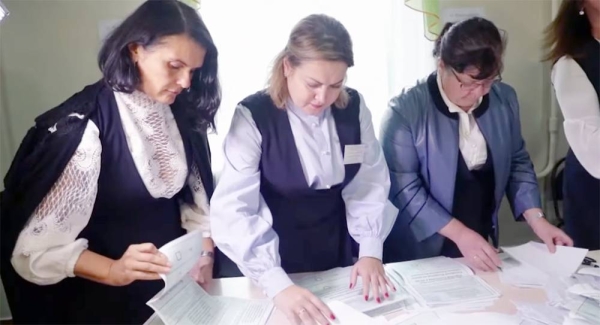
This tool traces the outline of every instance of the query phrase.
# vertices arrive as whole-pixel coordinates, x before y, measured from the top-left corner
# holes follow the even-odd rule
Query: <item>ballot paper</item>
[[[583,321],[593,325],[600,325],[600,302],[593,299],[585,298],[580,305],[575,308],[570,312],[569,317],[573,319]]]
[[[448,313],[436,311],[423,311],[411,315],[395,318],[388,321],[388,325],[455,325],[474,324],[497,325],[522,325],[523,320],[517,315],[510,315],[490,312],[468,313]]]
[[[165,325],[210,325],[214,324],[233,325],[262,325],[266,323],[273,309],[272,303],[267,300],[249,300],[225,297],[214,297],[207,294],[188,273],[200,258],[201,250],[202,234],[198,230],[171,241],[158,250],[166,255],[172,266],[169,274],[161,275],[165,283],[165,288],[161,291],[147,303],[156,313]],[[146,324],[158,324],[158,321],[154,315]]]
[[[532,267],[551,276],[564,277],[568,277],[575,273],[580,266],[588,251],[587,249],[562,246],[556,246],[556,253],[550,253],[546,245],[534,242],[530,242],[519,246],[509,247],[502,247],[502,250],[522,264]]]
[[[569,310],[555,306],[553,306],[547,303],[535,303],[519,302],[513,301],[513,304],[516,306],[520,316],[524,319],[526,319],[548,325],[562,325],[567,316],[568,318]]]
[[[419,302],[432,308],[455,304],[478,303],[496,300],[501,294],[490,286],[482,279],[474,274],[472,270],[465,265],[452,259],[444,257],[435,257],[426,259],[405,262],[386,264],[386,272],[396,274],[404,280],[407,290],[416,297]]]
[[[344,303],[339,301],[332,301],[327,304],[328,306],[336,317],[336,321],[333,322],[333,324],[338,325],[363,325],[367,324],[372,325],[386,325],[388,324],[385,318],[372,318],[358,311]]]
[[[522,263],[507,253],[502,253],[498,255],[502,262],[501,272],[499,272],[499,276],[502,283],[519,287],[534,288],[541,288],[550,283],[550,275],[533,267],[528,264]]]
[[[294,283],[310,291],[326,303],[333,301],[339,301],[349,306],[354,309],[367,315],[373,317],[403,310],[408,310],[415,307],[417,303],[414,299],[403,287],[400,283],[395,282],[396,291],[388,290],[389,297],[382,299],[381,303],[377,303],[371,291],[369,291],[369,300],[365,301],[363,293],[362,279],[358,276],[356,285],[350,290],[349,286],[352,267],[345,268],[337,268],[326,271],[300,275],[296,274],[290,276]]]

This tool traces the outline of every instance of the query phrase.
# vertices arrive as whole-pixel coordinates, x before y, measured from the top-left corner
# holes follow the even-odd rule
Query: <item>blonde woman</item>
[[[238,105],[224,147],[226,162],[222,177],[211,202],[211,217],[213,237],[220,250],[238,265],[243,274],[255,281],[294,324],[326,324],[336,318],[325,305],[309,291],[293,284],[287,273],[318,271],[352,265],[352,239],[360,246],[359,259],[354,265],[349,285],[354,288],[358,275],[362,278],[364,299],[380,302],[393,286],[385,275],[381,261],[383,241],[386,233],[383,220],[383,212],[390,185],[388,169],[380,147],[375,137],[370,114],[359,92],[344,86],[347,69],[353,65],[352,43],[349,34],[341,23],[325,15],[311,15],[300,21],[291,32],[287,45],[275,61],[268,88],[246,98]]]

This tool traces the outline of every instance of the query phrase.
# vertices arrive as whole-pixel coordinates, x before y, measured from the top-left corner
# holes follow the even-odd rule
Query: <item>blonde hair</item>
[[[275,59],[268,82],[268,92],[275,105],[280,108],[284,108],[289,96],[289,92],[286,78],[284,74],[284,61],[287,60],[294,67],[299,66],[303,61],[312,60],[341,61],[345,63],[350,67],[354,66],[352,46],[352,42],[348,32],[340,22],[333,18],[326,15],[318,14],[314,14],[306,17],[296,24],[291,33],[286,46]],[[343,89],[334,103],[336,107],[343,108],[347,106],[349,98],[348,93]]]

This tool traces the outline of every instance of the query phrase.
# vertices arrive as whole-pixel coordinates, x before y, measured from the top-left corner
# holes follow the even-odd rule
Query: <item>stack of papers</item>
[[[195,231],[174,240],[161,247],[160,251],[167,256],[172,266],[169,274],[161,276],[165,283],[165,288],[146,303],[155,310],[156,314],[146,322],[146,324],[191,325],[216,324],[231,325],[262,325],[266,323],[273,309],[272,303],[267,300],[251,300],[223,297],[213,297],[207,294],[188,273],[200,258],[202,237],[201,232]]]
[[[460,313],[446,313],[438,311],[424,311],[420,312],[401,316],[388,321],[388,325],[455,325],[474,324],[497,325],[523,325],[521,318],[517,316],[497,313],[484,312],[464,314]]]
[[[370,301],[364,301],[362,282],[359,276],[357,282],[353,289],[349,289],[349,285],[352,267],[345,268],[336,268],[331,270],[309,274],[301,275],[289,275],[295,284],[307,289],[326,303],[333,301],[338,301],[343,303],[360,312],[372,317],[378,316],[400,311],[415,309],[418,305],[414,298],[403,288],[402,284],[390,277],[395,282],[396,292],[389,290],[389,298],[382,299],[381,303],[376,303],[371,291],[369,291]]]
[[[557,246],[554,254],[550,253],[545,244],[530,242],[523,245],[512,247],[501,247],[505,253],[500,255],[503,262],[500,278],[503,283],[521,287],[544,287],[551,282],[550,280],[557,277],[568,277],[575,273],[581,264],[589,250],[563,246]]]
[[[600,306],[598,300],[600,297],[600,279],[595,276],[576,274],[567,278],[555,278],[545,287],[549,301],[546,303],[537,303],[537,304],[518,302],[512,302],[516,305],[520,315],[525,319],[531,321],[535,321],[540,324],[557,325],[569,324],[574,325],[600,325]]]
[[[433,308],[451,308],[455,310],[474,310],[483,308],[492,304],[501,294],[490,286],[482,279],[474,274],[472,270],[463,264],[452,259],[444,257],[436,257],[427,259],[396,263],[386,264],[386,272],[395,275],[403,280],[408,291],[423,305]]]

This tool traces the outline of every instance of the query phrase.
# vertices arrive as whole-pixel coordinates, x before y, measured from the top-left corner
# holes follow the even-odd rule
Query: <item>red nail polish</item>
[[[389,294],[387,293],[385,293],[385,297],[389,297]]]
[[[336,318],[335,315],[331,314],[330,318],[333,320],[337,319]]]
[[[367,300],[368,302],[368,296],[364,296],[366,302]]]
[[[349,288],[350,289],[352,289],[353,285],[354,284],[350,283]]]
[[[375,300],[379,303],[381,303],[381,302],[380,298],[378,298]]]

